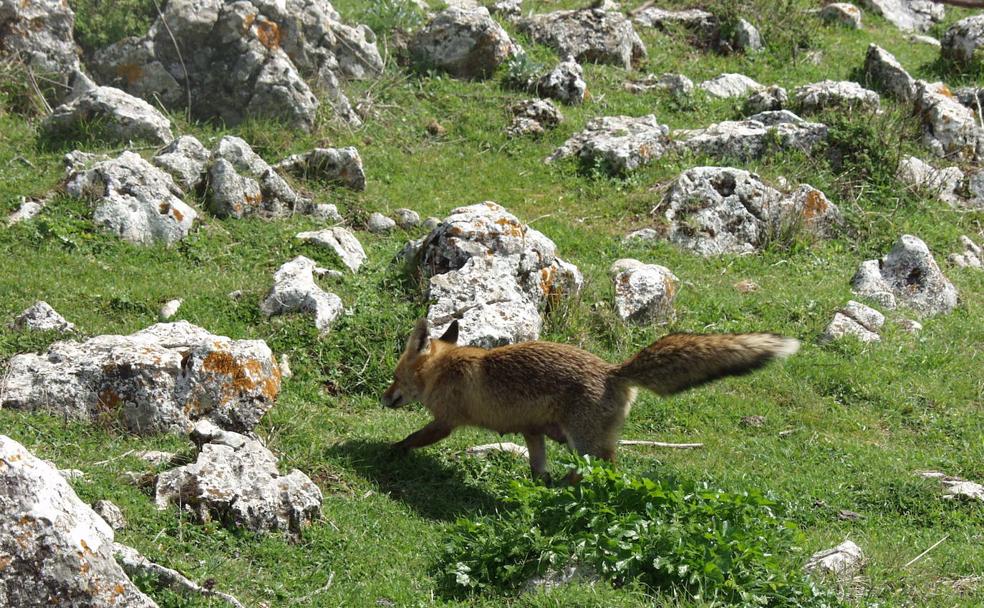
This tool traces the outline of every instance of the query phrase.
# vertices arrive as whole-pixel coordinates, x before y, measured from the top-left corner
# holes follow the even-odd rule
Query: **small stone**
[[[758,428],[764,426],[766,422],[766,418],[761,415],[751,415],[749,416],[745,416],[741,418],[741,422],[742,426],[754,428]]]
[[[745,113],[750,115],[764,112],[781,110],[786,108],[789,102],[787,90],[782,87],[776,85],[772,85],[761,90],[752,93],[745,102]]]
[[[864,556],[862,550],[850,540],[846,540],[835,548],[817,552],[811,556],[804,567],[805,572],[823,575],[832,575],[842,580],[852,578],[859,573],[864,563]]]
[[[283,379],[287,379],[293,376],[290,366],[288,354],[284,353],[280,357],[278,366]]]
[[[441,221],[440,219],[432,216],[423,221],[422,227],[428,231],[432,231],[440,225]]]
[[[339,223],[343,221],[343,219],[338,210],[337,206],[333,204],[316,204],[311,212],[311,217],[326,223]]]
[[[738,282],[733,285],[734,289],[740,293],[745,294],[754,292],[759,290],[760,286],[753,281],[746,279]]]
[[[508,34],[490,15],[485,7],[472,9],[450,8],[439,13],[413,36],[409,48],[415,62],[425,69],[438,68],[457,78],[470,79],[488,79],[502,63],[519,51],[519,47],[512,41]]]
[[[508,136],[515,137],[526,135],[540,135],[547,129],[552,129],[562,122],[563,117],[556,106],[550,100],[536,99],[531,99],[518,102],[511,107],[511,111],[514,117],[512,124],[506,130]]]
[[[92,509],[114,530],[118,531],[126,528],[127,524],[125,517],[119,507],[110,501],[106,500],[100,500],[92,504]]]
[[[316,265],[314,261],[301,255],[279,267],[274,276],[274,284],[259,308],[266,316],[278,315],[301,312],[315,315],[315,327],[323,334],[329,330],[331,325],[343,312],[342,300],[336,295],[322,290],[314,281],[314,272]]]
[[[735,50],[747,53],[760,51],[764,48],[759,31],[756,27],[743,18],[739,18],[738,22],[735,24],[732,39],[732,45]]]
[[[176,453],[153,450],[149,450],[147,451],[140,451],[133,453],[136,457],[156,467],[166,466],[176,459]]]
[[[235,290],[229,293],[228,292],[227,297],[233,300],[238,300],[242,298],[244,294],[243,290]]]
[[[709,96],[717,98],[726,98],[739,97],[747,95],[751,92],[764,88],[762,85],[750,78],[741,74],[731,73],[724,73],[712,79],[699,83],[697,86],[705,91]]]
[[[443,126],[434,119],[431,119],[428,123],[426,127],[428,134],[434,137],[438,137],[443,136],[446,132],[445,126]]]
[[[634,93],[640,93],[655,90],[665,91],[676,97],[688,97],[693,93],[694,85],[692,81],[682,74],[669,73],[665,73],[657,77],[653,73],[641,79],[628,81],[622,86],[628,91]]]
[[[622,271],[613,278],[615,297],[615,311],[621,320],[644,324],[667,322],[674,317],[673,303],[678,291],[679,279],[668,269],[662,266],[653,264],[643,264]]]
[[[364,248],[353,233],[344,227],[335,227],[312,232],[303,232],[296,235],[298,239],[332,250],[353,273],[358,271],[367,258]]]
[[[876,89],[883,92],[900,101],[909,102],[915,99],[917,90],[916,82],[901,65],[893,55],[875,44],[870,44],[867,52],[863,69],[866,83]]]
[[[834,108],[847,111],[878,112],[880,105],[880,99],[878,94],[850,81],[836,81],[826,80],[798,87],[794,92],[794,108],[801,114],[806,114]]]
[[[579,104],[583,102],[587,91],[587,86],[583,78],[583,69],[573,56],[568,56],[565,60],[538,80],[536,86],[536,92],[542,97],[555,99],[563,103],[572,104]]]
[[[11,323],[10,327],[17,330],[44,331],[53,331],[64,333],[75,331],[76,327],[65,319],[44,301],[39,301],[24,311]]]
[[[178,186],[187,192],[193,192],[203,183],[205,174],[206,168],[211,159],[211,154],[198,139],[189,135],[185,135],[176,139],[150,160],[153,164],[170,174]]]
[[[366,178],[361,157],[357,149],[353,147],[344,148],[315,148],[303,154],[295,154],[275,164],[274,168],[302,178],[337,183],[356,191],[364,191],[366,187]]]
[[[974,15],[960,20],[948,28],[941,41],[941,56],[945,59],[964,67],[968,66],[974,61],[975,56],[980,57],[980,50],[984,45],[984,15]]]
[[[898,321],[898,325],[905,331],[911,334],[915,334],[922,330],[923,328],[922,324],[917,321],[909,319],[902,319]]]
[[[943,169],[938,169],[916,157],[909,156],[900,161],[896,174],[897,179],[911,186],[927,191],[941,200],[953,204],[958,204],[962,200],[958,193],[965,177],[963,172],[957,167],[947,167]]]
[[[611,116],[591,119],[582,131],[576,133],[546,159],[548,163],[568,157],[575,156],[583,163],[590,167],[599,167],[611,174],[623,174],[650,163],[661,157],[669,149],[668,126],[659,123],[653,114],[641,117]]]
[[[161,308],[158,316],[160,321],[167,321],[176,315],[183,301],[182,299],[173,299],[165,303]]]
[[[875,299],[888,308],[895,308],[898,301],[927,316],[949,313],[957,304],[957,290],[942,273],[926,244],[915,236],[903,235],[895,244],[890,252],[881,260],[869,260],[863,263],[852,280],[852,290],[859,295]]]
[[[417,227],[420,223],[420,215],[415,211],[405,208],[398,208],[394,213],[396,224],[401,228],[407,230]]]
[[[861,29],[862,25],[862,10],[852,4],[848,3],[835,2],[827,5],[819,11],[820,18],[826,22],[830,23],[834,23],[854,29]]]
[[[845,509],[838,511],[837,516],[838,519],[844,521],[857,521],[863,518],[861,514]]]
[[[377,212],[373,212],[370,216],[367,223],[367,229],[372,233],[377,234],[386,233],[392,230],[396,225],[395,221]]]
[[[651,241],[660,239],[660,234],[657,230],[650,228],[644,228],[630,233],[625,237],[625,241]]]
[[[47,202],[43,200],[28,200],[22,197],[22,202],[19,208],[8,216],[7,221],[8,227],[20,222],[27,221],[39,215]]]

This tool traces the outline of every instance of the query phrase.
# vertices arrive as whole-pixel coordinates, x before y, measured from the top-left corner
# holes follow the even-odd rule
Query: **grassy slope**
[[[582,267],[588,281],[582,300],[550,316],[546,338],[579,344],[612,360],[622,359],[668,330],[717,331],[773,330],[803,338],[804,350],[785,365],[669,399],[641,396],[623,436],[705,442],[699,453],[622,449],[620,467],[640,473],[712,481],[729,490],[756,487],[780,495],[807,533],[810,552],[852,537],[868,554],[867,595],[888,605],[977,606],[984,602],[984,589],[956,594],[946,581],[984,573],[980,552],[984,515],[978,506],[942,502],[935,484],[914,478],[911,472],[929,467],[973,479],[984,479],[982,272],[945,268],[963,296],[957,312],[928,322],[917,337],[889,325],[881,345],[816,344],[833,311],[850,297],[849,280],[860,261],[882,255],[900,233],[923,237],[941,262],[959,235],[979,233],[982,214],[960,213],[887,180],[901,151],[921,152],[911,122],[889,102],[885,118],[847,117],[844,124],[862,134],[876,161],[868,170],[834,171],[821,156],[783,155],[745,165],[769,179],[781,175],[820,187],[847,213],[853,231],[824,244],[801,241],[754,256],[704,260],[664,244],[626,245],[620,235],[649,224],[648,211],[659,199],[652,189],[702,159],[666,159],[622,181],[580,173],[571,163],[545,167],[540,160],[594,115],[654,113],[672,127],[695,127],[738,116],[738,104],[701,98],[685,108],[658,94],[632,96],[620,90],[627,73],[609,66],[586,66],[592,97],[583,107],[563,109],[568,121],[539,141],[505,139],[506,104],[523,96],[493,82],[462,83],[438,76],[408,76],[393,65],[378,83],[354,83],[350,94],[372,96],[378,115],[355,133],[323,120],[316,134],[302,135],[265,123],[234,129],[271,161],[318,144],[358,146],[370,177],[367,192],[353,195],[314,183],[298,184],[322,201],[335,202],[356,225],[371,211],[408,207],[439,217],[461,204],[494,199],[556,241],[560,255]],[[293,605],[370,606],[383,597],[401,606],[456,602],[441,596],[432,572],[449,522],[498,507],[491,489],[527,474],[525,462],[505,457],[479,463],[458,456],[463,447],[493,439],[483,431],[467,431],[402,460],[391,459],[385,446],[427,420],[420,408],[386,412],[377,405],[405,336],[426,305],[391,260],[404,242],[418,233],[379,237],[359,232],[370,259],[361,274],[330,285],[352,310],[320,341],[306,317],[263,319],[256,310],[277,265],[300,253],[333,267],[338,262],[292,236],[314,224],[305,217],[276,222],[203,220],[195,234],[173,249],[134,247],[89,230],[86,206],[60,197],[35,221],[0,232],[6,263],[0,266],[0,319],[8,319],[41,297],[89,334],[132,332],[155,321],[158,304],[175,296],[186,299],[179,316],[225,336],[266,339],[277,353],[289,353],[295,374],[258,431],[289,468],[296,466],[314,478],[325,492],[324,516],[298,544],[191,523],[173,510],[156,512],[149,496],[124,482],[120,473],[144,466],[129,451],[152,448],[191,451],[180,437],[141,439],[45,416],[0,410],[0,428],[40,455],[87,473],[75,486],[84,500],[112,499],[131,520],[121,539],[197,579],[211,578],[249,604],[287,605],[335,579],[331,588]],[[822,28],[778,11],[764,18],[766,40],[805,31],[823,55],[819,65],[779,47],[756,57],[720,57],[698,52],[684,42],[652,32],[643,33],[651,54],[644,72],[681,71],[696,81],[730,70],[789,88],[825,78],[849,79],[860,66],[870,40],[889,48],[917,77],[941,78],[934,49],[908,42],[884,21],[867,15],[864,32]],[[613,316],[606,267],[620,256],[665,264],[684,281],[675,321],[666,327],[624,327]],[[40,195],[58,185],[61,153],[42,152],[33,127],[19,115],[0,113],[0,212],[12,210],[19,195]],[[693,605],[680,600],[598,585],[518,598],[473,598],[476,605]],[[17,352],[43,349],[55,336],[22,336],[0,326],[0,361]],[[207,139],[227,132],[174,118],[180,130]],[[345,0],[335,6],[351,19],[365,15],[367,3]],[[900,566],[945,535],[949,539],[910,569]],[[731,286],[740,279],[754,279],[763,289],[742,296]],[[434,117],[448,129],[442,138],[427,137],[423,126]],[[751,413],[767,417],[764,428],[743,428],[738,421]],[[159,594],[164,606],[208,605]],[[527,41],[524,46],[547,64],[556,58]],[[837,520],[840,508],[863,514],[857,523]],[[246,293],[238,303],[225,296],[237,288]],[[544,10],[571,3],[527,3]],[[551,456],[557,468],[563,451],[551,445]]]

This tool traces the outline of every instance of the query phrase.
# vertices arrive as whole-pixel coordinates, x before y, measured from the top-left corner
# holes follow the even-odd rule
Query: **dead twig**
[[[907,568],[915,563],[921,559],[931,551],[948,539],[949,533],[942,538],[934,544],[918,555],[903,566],[902,567],[903,569]]]
[[[625,446],[643,446],[676,449],[692,449],[705,447],[703,443],[671,443],[658,441],[642,440],[619,440],[618,444]]]
[[[301,604],[313,598],[314,597],[323,593],[330,589],[333,583],[335,573],[332,570],[329,574],[328,580],[326,584],[320,588],[310,593],[298,598],[296,598],[290,601],[289,605]]]

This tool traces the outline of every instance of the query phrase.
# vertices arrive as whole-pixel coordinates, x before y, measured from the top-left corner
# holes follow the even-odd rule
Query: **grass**
[[[973,480],[984,480],[984,381],[979,371],[984,363],[984,272],[943,267],[961,293],[961,304],[951,315],[925,320],[922,333],[910,336],[894,325],[907,311],[891,312],[881,344],[818,343],[832,313],[850,298],[849,280],[861,260],[882,256],[901,233],[918,234],[942,262],[963,234],[980,234],[983,215],[960,211],[900,186],[892,176],[901,154],[929,155],[919,147],[917,127],[903,109],[885,99],[883,116],[818,115],[832,126],[830,149],[811,154],[788,153],[740,165],[771,181],[781,176],[821,188],[848,218],[845,230],[828,241],[788,238],[757,255],[703,259],[664,243],[625,243],[624,233],[654,224],[648,212],[659,201],[658,187],[695,164],[716,164],[709,159],[667,157],[620,180],[582,171],[572,161],[546,166],[541,160],[595,115],[652,113],[675,129],[740,117],[741,100],[714,101],[698,94],[685,105],[664,94],[631,95],[620,86],[627,77],[676,70],[698,81],[734,71],[789,88],[821,79],[851,79],[860,67],[869,41],[887,47],[915,76],[967,85],[969,77],[943,71],[932,48],[909,42],[882,19],[866,13],[863,32],[818,25],[802,12],[813,4],[797,0],[782,10],[760,0],[741,2],[741,14],[761,25],[769,49],[755,56],[724,56],[697,50],[682,38],[643,31],[649,62],[635,73],[602,65],[585,65],[590,98],[582,107],[562,107],[567,121],[538,140],[511,140],[504,135],[508,105],[526,95],[503,84],[506,73],[486,82],[459,82],[438,74],[415,74],[391,64],[377,82],[347,84],[349,96],[371,101],[372,116],[355,132],[322,116],[314,133],[304,135],[261,121],[226,129],[173,117],[176,133],[191,133],[207,143],[228,132],[240,135],[270,162],[324,143],[358,146],[368,172],[368,190],[359,194],[296,180],[317,202],[334,202],[352,225],[360,229],[369,213],[411,206],[425,217],[484,200],[495,200],[554,240],[561,256],[580,266],[587,280],[582,298],[549,314],[544,338],[580,345],[612,361],[622,360],[667,331],[777,331],[803,339],[803,350],[785,364],[668,399],[642,394],[622,436],[705,443],[700,452],[622,448],[618,470],[628,475],[772,496],[801,533],[796,544],[800,557],[851,538],[864,549],[869,562],[850,602],[886,606],[980,606],[984,587],[955,591],[952,581],[984,575],[980,554],[984,511],[979,505],[940,500],[937,484],[914,477],[916,469],[937,469]],[[119,539],[199,581],[211,579],[249,605],[296,606],[712,606],[719,602],[638,584],[577,583],[546,593],[518,595],[494,589],[464,597],[446,591],[438,569],[459,518],[494,522],[510,513],[511,482],[528,477],[527,463],[507,455],[479,461],[461,455],[463,448],[493,439],[486,431],[466,430],[431,448],[397,459],[386,448],[428,419],[419,407],[394,412],[378,406],[406,336],[427,305],[393,257],[420,230],[380,236],[357,232],[370,258],[359,274],[323,284],[340,295],[350,311],[321,339],[307,317],[261,317],[257,307],[279,265],[299,253],[341,270],[340,262],[293,238],[313,220],[218,220],[202,212],[197,230],[172,249],[128,245],[92,229],[87,205],[57,194],[38,219],[0,231],[0,246],[10,263],[0,265],[0,319],[8,319],[42,298],[88,335],[132,332],[155,322],[159,304],[176,297],[185,299],[178,317],[232,338],[260,338],[290,357],[294,374],[257,431],[288,469],[298,467],[318,483],[325,495],[322,518],[295,545],[276,535],[256,535],[193,522],[175,510],[155,511],[151,496],[124,481],[124,471],[147,469],[130,450],[161,449],[191,453],[181,437],[140,438],[38,414],[0,410],[0,428],[39,455],[87,474],[73,485],[84,500],[113,499],[131,522]],[[6,85],[0,91],[0,213],[14,210],[21,196],[39,197],[59,188],[64,150],[42,141],[28,93]],[[607,265],[623,256],[663,264],[683,280],[674,322],[660,327],[624,326],[614,316]],[[349,20],[367,16],[381,25],[414,18],[397,4],[341,0],[334,5]],[[1,324],[0,362],[19,352],[43,350],[57,336],[17,334]],[[106,13],[114,31],[80,13],[80,32],[101,43],[131,31],[139,23]],[[217,605],[151,591],[162,607]],[[553,65],[553,52],[520,39],[534,61]],[[563,474],[564,450],[549,446],[555,476]],[[578,2],[526,2],[525,9],[550,10]],[[750,429],[739,423],[745,415],[764,415],[765,426]],[[905,563],[947,534],[947,540],[909,568]],[[428,136],[425,126],[434,118],[447,129],[441,137]],[[742,295],[732,285],[751,279],[762,288]],[[837,519],[842,508],[862,514],[857,522]],[[89,140],[88,150],[118,152]]]

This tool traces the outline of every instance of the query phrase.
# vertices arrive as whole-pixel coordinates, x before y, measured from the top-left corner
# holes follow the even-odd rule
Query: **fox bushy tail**
[[[701,385],[722,377],[746,374],[763,366],[773,359],[779,357],[783,358],[795,353],[799,347],[799,340],[768,333],[736,334],[690,334],[682,333],[667,335],[641,351],[616,369],[615,375],[635,385],[646,387],[660,395],[669,395]]]

